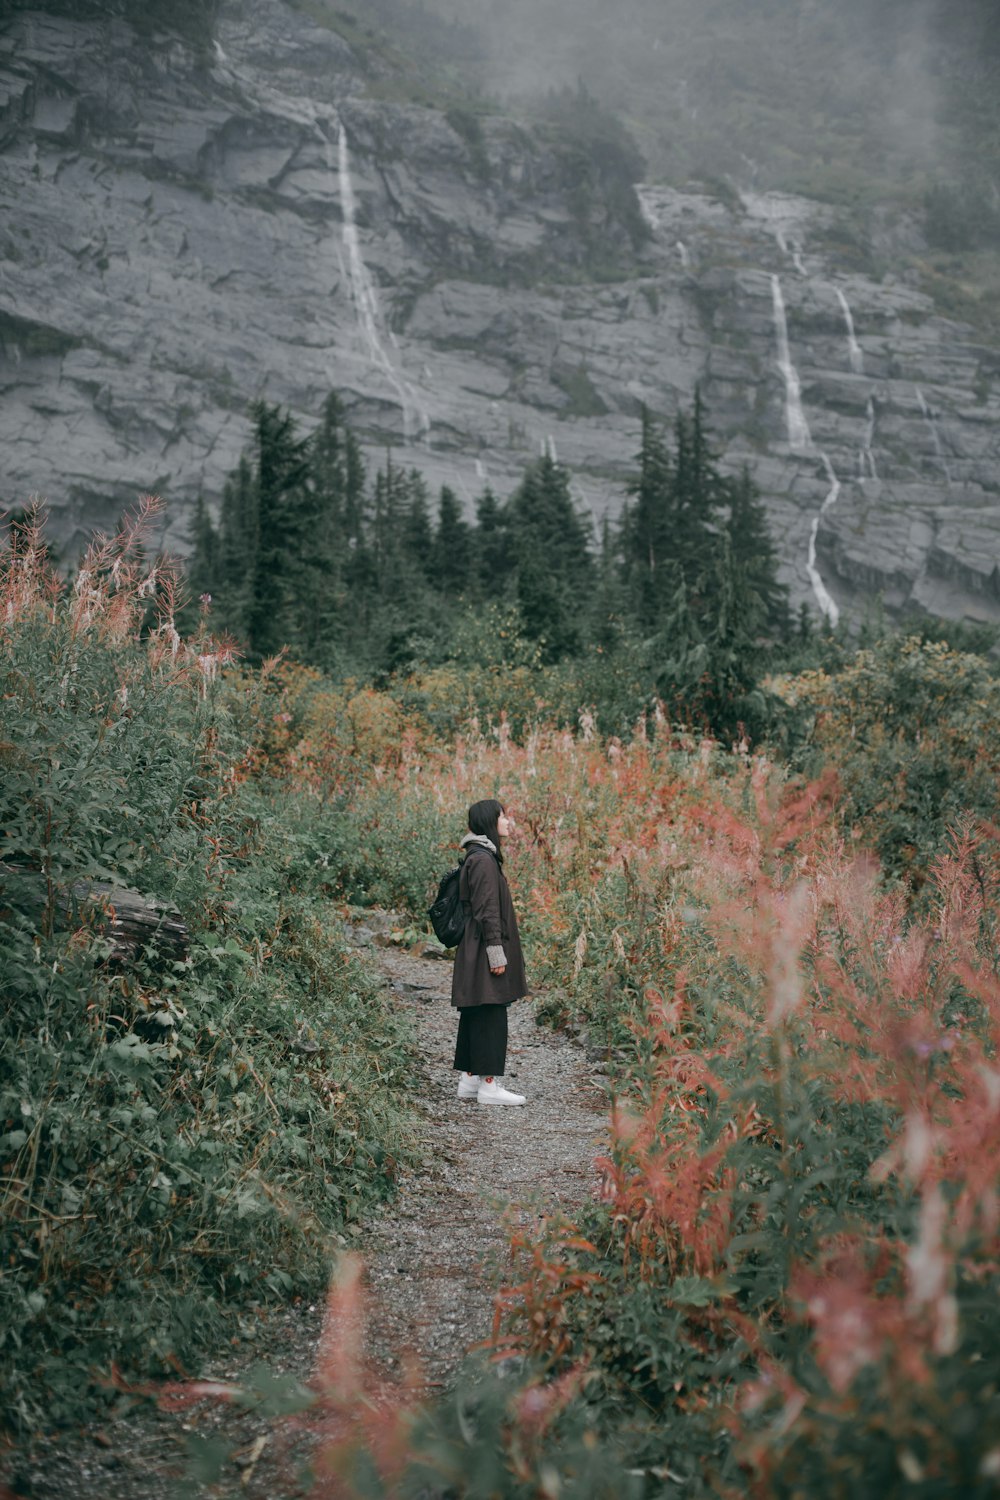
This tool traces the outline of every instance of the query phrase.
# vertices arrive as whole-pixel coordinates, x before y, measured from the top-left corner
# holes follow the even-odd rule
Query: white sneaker
[[[459,1079],[457,1091],[457,1098],[465,1100],[477,1098],[479,1089],[481,1085],[481,1080],[479,1076],[462,1073]]]
[[[494,1080],[480,1082],[477,1094],[478,1103],[493,1103],[512,1106],[517,1105],[524,1105],[526,1101],[525,1096],[508,1091]]]

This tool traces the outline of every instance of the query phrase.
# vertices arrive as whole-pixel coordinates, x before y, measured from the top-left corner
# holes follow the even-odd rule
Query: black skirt
[[[481,1077],[494,1077],[502,1075],[505,1069],[508,1035],[507,1004],[485,1004],[460,1008],[454,1068]]]

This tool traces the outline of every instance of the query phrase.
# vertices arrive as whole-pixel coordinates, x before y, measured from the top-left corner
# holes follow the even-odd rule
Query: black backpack
[[[462,862],[445,874],[440,881],[436,898],[428,910],[428,915],[436,937],[447,948],[456,948],[463,935],[465,927],[465,913],[459,891],[459,884]]]

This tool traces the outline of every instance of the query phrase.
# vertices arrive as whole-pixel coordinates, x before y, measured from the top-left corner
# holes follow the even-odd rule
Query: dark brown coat
[[[506,878],[495,856],[485,847],[473,845],[466,856],[460,875],[460,892],[466,912],[466,926],[455,956],[452,984],[452,1004],[460,1008],[489,1004],[507,1004],[525,995],[528,989],[514,908]],[[486,946],[502,944],[507,961],[503,975],[491,974]]]

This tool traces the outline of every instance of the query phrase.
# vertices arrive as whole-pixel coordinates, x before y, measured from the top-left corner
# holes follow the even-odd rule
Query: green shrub
[[[228,652],[205,637],[182,643],[166,613],[143,643],[137,637],[157,575],[138,564],[134,531],[88,553],[68,597],[48,572],[37,535],[21,526],[0,563],[0,680],[5,712],[0,754],[0,962],[4,975],[0,1073],[1,1256],[0,1362],[11,1421],[28,1427],[76,1419],[109,1396],[112,1365],[132,1377],[192,1364],[242,1306],[323,1289],[336,1245],[372,1202],[390,1193],[409,1129],[398,1089],[409,1070],[410,1048],[398,1014],[345,943],[324,889],[322,868],[282,785],[253,779],[255,717],[246,684],[221,679]],[[84,895],[93,880],[173,905],[189,932],[186,954],[154,939],[130,955],[115,944],[108,911]]]
[[[1000,787],[1000,680],[987,659],[955,651],[945,642],[890,636],[857,653],[838,670],[804,673],[785,684],[784,696],[815,714],[809,744],[838,769],[843,792],[839,816],[876,850],[886,869],[920,887],[932,862],[945,847],[947,832],[965,815],[993,819]]]

